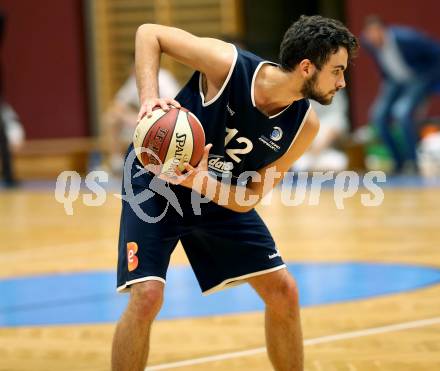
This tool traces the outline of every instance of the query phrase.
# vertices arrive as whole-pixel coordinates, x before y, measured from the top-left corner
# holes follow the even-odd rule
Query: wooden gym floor
[[[405,264],[440,268],[440,190],[436,188],[385,188],[384,202],[379,207],[363,207],[360,201],[360,194],[344,202],[345,210],[337,210],[330,188],[322,192],[319,206],[302,205],[295,207],[284,207],[276,196],[271,207],[259,207],[259,211],[271,230],[285,260],[289,262],[330,262],[339,263],[356,262]],[[391,370],[440,370],[440,283],[408,291],[342,302],[303,307],[302,316],[307,370]],[[111,195],[101,207],[86,207],[79,201],[74,203],[74,216],[66,216],[61,204],[55,201],[52,187],[0,192],[0,281],[16,277],[115,269],[120,201]],[[264,345],[263,314],[257,312],[162,320],[154,324],[149,369],[208,370],[228,371],[243,370],[271,370],[270,365],[262,349]],[[65,325],[9,326],[0,327],[0,371],[94,370],[109,370],[110,345],[115,323],[93,324],[78,323]],[[173,255],[172,265],[187,265],[186,259],[180,246]],[[7,307],[6,299],[0,296],[0,307]],[[327,282],[320,282],[324,289]],[[218,355],[218,359],[208,358]]]

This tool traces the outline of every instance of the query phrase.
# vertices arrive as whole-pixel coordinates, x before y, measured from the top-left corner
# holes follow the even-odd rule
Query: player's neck
[[[276,113],[281,109],[291,104],[292,102],[303,98],[300,90],[303,82],[299,76],[293,71],[291,72],[283,71],[281,68],[270,65],[263,65],[263,66],[258,73],[255,80],[254,95],[256,105],[258,109],[268,114]]]

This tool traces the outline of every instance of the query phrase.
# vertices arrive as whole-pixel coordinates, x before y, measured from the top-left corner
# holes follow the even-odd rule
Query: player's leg
[[[138,175],[140,165],[137,159],[131,166],[130,172],[124,172],[124,177],[131,177],[130,182],[126,187],[124,182],[119,241],[117,281],[118,291],[123,292],[130,290],[130,299],[128,305],[117,326],[114,337],[112,351],[112,370],[117,371],[124,371],[143,370],[146,364],[148,353],[150,326],[161,307],[163,298],[163,292],[170,256],[178,241],[180,232],[179,226],[181,222],[180,216],[170,208],[166,214],[162,212],[168,208],[168,200],[159,195],[146,192],[153,178],[151,174]],[[137,200],[136,204],[132,203]]]
[[[401,91],[401,86],[398,84],[390,82],[384,82],[380,92],[373,105],[372,110],[372,120],[378,131],[378,133],[387,148],[391,153],[395,162],[395,168],[397,171],[401,169],[403,164],[403,159],[399,148],[393,137],[391,130],[391,114],[394,103],[398,98]]]
[[[284,371],[303,370],[303,343],[300,318],[298,292],[295,281],[285,268],[274,272],[254,277],[248,279],[249,282],[266,304],[265,319],[266,343],[269,357],[276,371]]]
[[[163,301],[163,291],[164,283],[154,280],[133,284],[130,291],[130,299],[125,311],[117,325],[113,340],[112,351],[112,371],[143,371],[146,365],[149,351],[149,341],[151,324],[159,311]]]
[[[421,79],[408,84],[399,100],[396,104],[395,115],[396,120],[402,129],[405,143],[405,160],[407,160],[411,166],[415,167],[416,161],[416,149],[418,138],[417,125],[415,121],[415,117],[417,109],[429,95],[431,83],[428,81]]]
[[[208,294],[226,287],[246,282],[250,282],[266,303],[266,329],[269,355],[276,370],[302,370],[302,340],[299,316],[297,291],[293,278],[288,274],[270,233],[262,220],[254,210],[244,213],[238,213],[213,205],[208,213],[204,214],[197,223],[191,234],[182,237],[181,241],[189,259],[203,292]]]

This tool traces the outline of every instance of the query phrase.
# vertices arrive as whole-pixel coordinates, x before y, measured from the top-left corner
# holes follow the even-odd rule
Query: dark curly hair
[[[345,47],[349,56],[349,60],[354,57],[359,47],[358,40],[340,21],[323,17],[318,15],[312,16],[308,16],[302,15],[297,21],[292,24],[286,32],[280,46],[280,62],[283,69],[290,71],[304,59],[309,59],[319,70],[329,60],[330,56],[338,51],[339,47]]]

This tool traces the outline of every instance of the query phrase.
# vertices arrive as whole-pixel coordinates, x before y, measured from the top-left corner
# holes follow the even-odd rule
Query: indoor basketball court
[[[332,190],[324,189],[319,206],[286,207],[274,198],[274,205],[258,209],[272,231],[282,254],[299,285],[302,304],[302,316],[307,370],[436,370],[440,364],[439,352],[440,258],[437,247],[440,240],[437,216],[439,205],[438,189],[430,187],[397,185],[385,187],[384,202],[380,207],[365,208],[357,196],[348,201],[343,211],[335,208]],[[50,189],[29,187],[20,191],[2,191],[1,196],[1,233],[3,237],[0,283],[2,298],[0,338],[3,370],[109,370],[110,345],[115,323],[127,298],[114,292],[115,246],[121,201],[110,195],[103,206],[94,208],[84,206],[80,200],[74,203],[74,216],[67,216]],[[153,329],[150,369],[215,370],[269,370],[270,366],[264,352],[263,305],[247,285],[202,297],[182,250],[179,246],[174,253],[167,279],[165,304]]]

